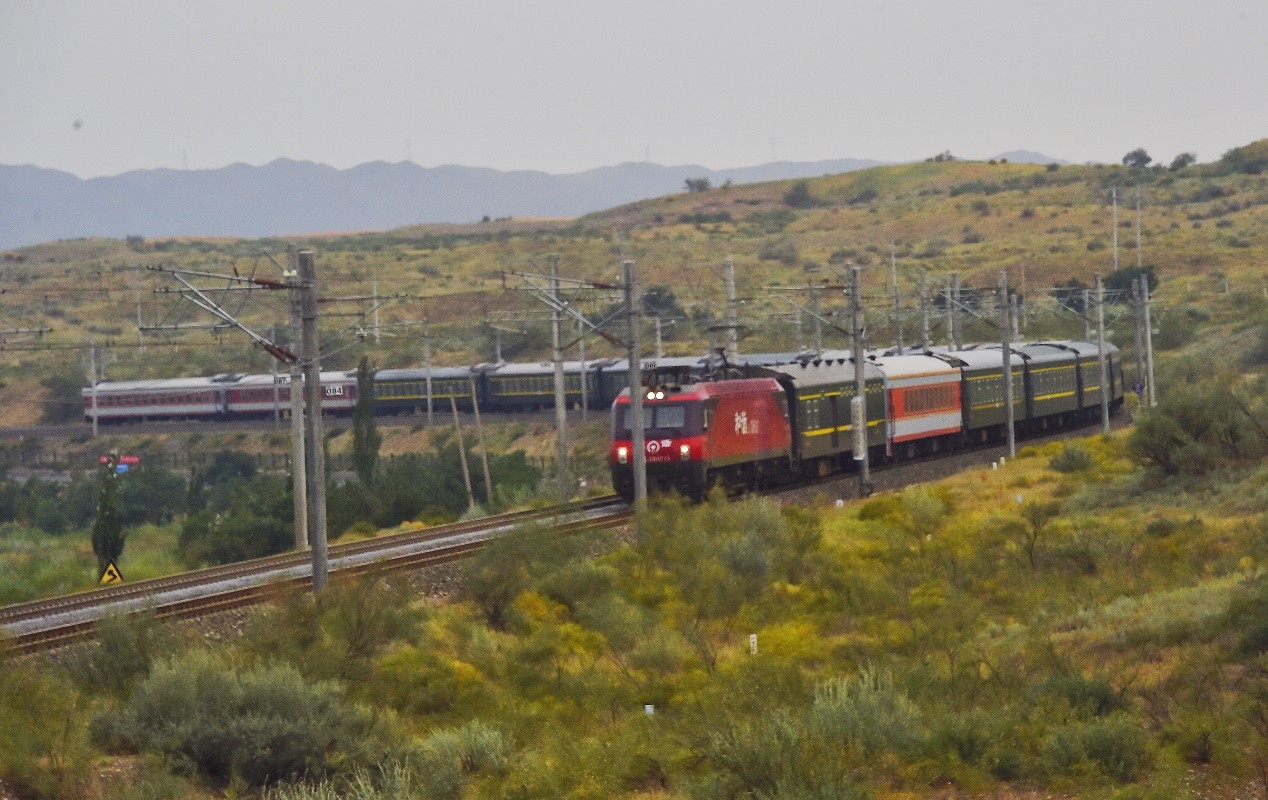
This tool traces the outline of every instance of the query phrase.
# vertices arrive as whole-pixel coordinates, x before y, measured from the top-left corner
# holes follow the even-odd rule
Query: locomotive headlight
[[[659,400],[664,399],[664,395],[665,396],[663,391],[657,391],[655,394],[655,399]]]
[[[629,452],[627,447],[623,446],[617,447],[617,459],[620,464],[624,464],[628,463],[628,456]]]
[[[690,446],[687,444],[680,444],[680,452],[681,460],[686,461],[690,459]]]

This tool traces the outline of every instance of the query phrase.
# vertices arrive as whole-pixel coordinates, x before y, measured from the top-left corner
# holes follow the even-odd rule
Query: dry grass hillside
[[[954,161],[891,166],[809,180],[725,187],[652,199],[572,220],[502,220],[464,225],[427,225],[374,234],[331,235],[299,240],[79,240],[50,243],[3,253],[0,277],[5,328],[0,380],[19,391],[9,424],[58,415],[35,386],[41,379],[51,387],[50,399],[65,397],[87,373],[89,343],[99,345],[106,379],[268,371],[269,360],[239,332],[196,328],[138,335],[138,315],[143,326],[206,325],[213,320],[174,293],[180,284],[156,267],[277,278],[287,245],[314,249],[322,294],[335,300],[322,307],[328,366],[350,369],[362,354],[381,367],[422,363],[421,318],[429,318],[435,364],[466,364],[493,359],[498,326],[507,360],[541,358],[548,352],[547,312],[512,272],[545,272],[547,254],[558,253],[561,272],[571,278],[614,283],[623,258],[636,260],[642,285],[668,287],[686,318],[667,330],[669,353],[700,353],[710,319],[724,315],[723,263],[735,260],[745,350],[791,350],[796,343],[792,301],[808,305],[809,292],[772,293],[770,287],[839,285],[846,263],[862,267],[870,343],[892,341],[891,257],[903,295],[908,342],[916,327],[915,288],[921,269],[927,270],[932,296],[955,270],[966,286],[993,286],[1000,269],[1025,293],[1027,336],[1082,335],[1082,323],[1069,313],[1057,313],[1043,290],[1114,270],[1110,189],[1119,188],[1119,261],[1124,268],[1137,265],[1135,195],[1141,193],[1139,261],[1158,276],[1157,307],[1164,348],[1207,323],[1237,324],[1255,315],[1268,289],[1263,265],[1267,252],[1268,176],[1262,173],[1268,140],[1233,151],[1218,162],[1179,169],[1032,165]],[[256,331],[284,338],[287,316],[283,292],[258,291],[212,294]],[[573,303],[587,315],[602,317],[616,299],[612,291],[572,292]],[[1124,307],[1115,306],[1109,315],[1113,338],[1126,346],[1132,338]],[[380,336],[357,342],[355,328],[373,329],[372,294],[387,299],[379,310]],[[611,344],[590,336],[588,355],[616,354]],[[839,291],[822,291],[825,314],[843,304]],[[226,282],[204,277],[190,280],[200,287],[221,287]],[[840,346],[839,335],[828,331],[825,346]],[[988,326],[969,334],[994,337]]]

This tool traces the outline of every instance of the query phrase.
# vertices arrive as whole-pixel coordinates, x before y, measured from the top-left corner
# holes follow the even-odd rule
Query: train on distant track
[[[913,348],[901,353],[870,353],[864,360],[865,434],[855,428],[850,402],[856,395],[856,368],[850,352],[834,350],[781,362],[727,366],[716,380],[659,364],[643,387],[643,420],[646,472],[649,491],[674,491],[698,499],[718,484],[734,489],[753,489],[854,469],[856,448],[866,447],[871,460],[913,459],[1006,436],[1004,352],[999,343],[958,349]],[[1102,408],[1101,359],[1097,344],[1083,341],[1047,341],[1009,346],[1014,428],[1021,434],[1071,426],[1097,419]],[[628,501],[634,497],[633,452],[629,389],[623,390],[612,405],[609,463],[614,489]],[[1105,345],[1106,393],[1111,411],[1123,403],[1123,372],[1118,348]]]
[[[100,382],[81,391],[85,422],[124,423],[165,420],[238,420],[290,415],[290,384],[288,375],[228,373],[205,377]],[[553,362],[511,363],[501,362],[465,367],[444,367],[377,370],[374,375],[374,410],[379,415],[426,413],[429,398],[434,412],[449,412],[451,401],[459,411],[470,412],[476,404],[482,412],[518,412],[553,409],[555,403]],[[629,361],[614,358],[564,362],[565,394],[568,407],[607,410],[629,379]],[[323,411],[328,414],[350,414],[358,399],[356,371],[325,371],[321,373]],[[660,365],[703,376],[715,368],[708,357],[675,357],[657,360]],[[788,362],[798,357],[797,353],[772,353],[744,356],[742,366]]]

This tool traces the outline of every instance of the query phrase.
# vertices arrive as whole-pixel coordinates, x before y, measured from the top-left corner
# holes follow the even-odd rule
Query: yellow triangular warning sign
[[[108,563],[99,580],[99,585],[108,585],[123,582],[123,577],[113,561]]]

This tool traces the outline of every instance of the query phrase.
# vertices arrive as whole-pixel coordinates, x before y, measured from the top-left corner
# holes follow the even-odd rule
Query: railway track
[[[58,647],[91,636],[98,620],[109,614],[150,610],[160,619],[189,618],[267,601],[292,588],[311,585],[311,557],[307,552],[288,553],[141,582],[0,607],[0,631],[7,631],[11,638],[0,638],[0,650],[31,652]],[[613,495],[537,510],[524,511],[333,546],[328,553],[331,575],[353,575],[371,572],[415,569],[456,560],[479,550],[487,540],[520,524],[551,521],[559,532],[616,527],[630,520],[633,512]],[[873,473],[876,490],[893,489],[938,478],[990,460],[1005,452],[1002,443],[994,443],[917,460],[878,464]],[[804,502],[826,490],[839,497],[858,497],[856,473],[842,473],[798,485],[768,490],[783,502]],[[1028,436],[1024,443],[1032,444],[1095,432],[1095,423]],[[1116,416],[1114,428],[1126,424],[1122,415]]]
[[[99,619],[111,614],[151,611],[160,619],[187,618],[265,602],[292,588],[311,585],[311,555],[302,551],[288,553],[156,579],[0,607],[0,628],[10,636],[0,641],[0,649],[21,652],[53,649],[91,636]],[[551,523],[559,533],[617,527],[632,517],[629,508],[614,495],[572,502],[544,509],[522,511],[331,546],[328,555],[331,576],[412,569],[459,559],[480,549],[485,542],[519,525],[535,522]]]

